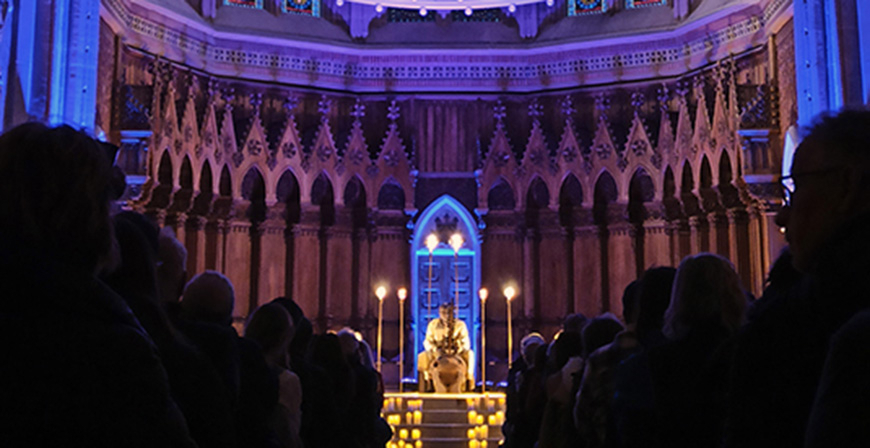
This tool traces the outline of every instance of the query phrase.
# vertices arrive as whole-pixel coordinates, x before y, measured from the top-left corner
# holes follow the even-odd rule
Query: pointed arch
[[[699,188],[708,188],[712,187],[713,181],[713,176],[711,166],[708,158],[706,154],[702,158],[700,167],[699,178]]]
[[[490,188],[487,194],[487,205],[490,210],[514,210],[516,207],[516,197],[513,189],[509,183],[501,176],[499,176]]]
[[[548,187],[541,177],[535,176],[529,185],[526,196],[526,208],[542,209],[548,207],[550,199],[550,193]]]
[[[741,205],[738,190],[732,182],[732,166],[730,158],[727,151],[722,151],[719,162],[719,175],[717,187],[722,204],[727,208],[737,207]]]
[[[569,227],[574,225],[576,220],[574,216],[576,211],[582,208],[583,200],[583,190],[580,181],[570,172],[564,179],[560,188],[559,197],[559,209],[560,221],[563,226]]]
[[[228,166],[224,165],[221,171],[219,182],[219,187],[218,192],[221,197],[232,197],[232,181],[230,171]]]
[[[264,220],[266,212],[265,195],[265,182],[262,173],[255,167],[251,167],[247,172],[243,178],[241,188],[241,195],[243,199],[250,201],[250,205],[247,214],[249,218],[252,222],[260,222]]]
[[[458,272],[465,278],[458,297],[458,317],[466,323],[470,334],[478,334],[479,328],[479,301],[475,299],[474,294],[480,287],[481,260],[480,256],[481,244],[478,225],[473,215],[453,196],[445,194],[430,203],[417,217],[411,242],[411,322],[416,322],[413,326],[415,338],[413,336],[415,353],[421,352],[428,320],[437,316],[439,302],[450,297],[436,297],[434,293],[429,295],[426,281],[429,277],[426,268],[429,264],[430,256],[424,240],[431,234],[444,235],[439,237],[442,241],[433,252],[434,257],[432,266],[437,265],[463,267]],[[447,236],[456,232],[463,236],[464,243],[456,256],[447,243]],[[471,338],[471,348],[476,354],[477,338]],[[426,302],[432,297],[432,307]],[[440,288],[436,292],[440,295]]]
[[[618,192],[617,185],[613,177],[607,170],[603,170],[596,181],[594,190],[593,211],[593,220],[598,225],[606,225],[608,221],[607,210],[609,205],[618,199]]]
[[[401,185],[392,177],[390,177],[384,181],[379,190],[377,200],[377,206],[379,210],[404,210],[406,198],[405,192]]]
[[[203,215],[208,213],[210,205],[214,197],[214,182],[210,164],[208,160],[205,160],[201,169],[199,179],[199,192],[194,200],[193,211],[196,214]]]
[[[642,167],[638,167],[633,174],[629,184],[629,205],[628,207],[629,221],[640,225],[647,217],[647,212],[644,203],[652,201],[655,196],[655,189],[653,181],[648,172]]]
[[[173,183],[173,168],[171,158],[168,151],[164,151],[161,156],[158,166],[157,178],[159,185],[166,185],[172,187]]]
[[[292,170],[286,168],[280,177],[276,189],[276,196],[278,202],[285,204],[285,220],[291,223],[298,223],[301,214],[300,205],[300,190],[298,181]]]
[[[335,201],[332,183],[325,172],[321,172],[317,177],[312,184],[310,192],[310,203],[320,207],[321,221],[321,225],[330,225],[334,223],[335,211],[334,203]]]
[[[367,219],[367,204],[365,187],[359,176],[355,175],[346,183],[343,195],[343,200],[345,208],[349,209],[351,213],[351,220],[354,227],[365,227]]]
[[[701,213],[700,206],[698,199],[694,192],[695,186],[693,170],[689,161],[687,159],[683,165],[680,188],[680,200],[682,201],[685,214],[689,216],[694,216]]]
[[[191,161],[189,156],[185,155],[182,161],[180,172],[179,181],[180,188],[184,190],[193,190],[193,173]]]

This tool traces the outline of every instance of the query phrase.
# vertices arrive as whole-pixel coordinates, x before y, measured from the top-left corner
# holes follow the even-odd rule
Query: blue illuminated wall
[[[0,68],[2,75],[0,90],[0,120],[3,130],[27,120],[39,120],[53,125],[66,124],[93,132],[96,112],[96,89],[99,37],[100,0],[0,0],[0,14],[5,10],[0,31]]]
[[[607,11],[607,4],[605,0],[570,0],[567,2],[568,6],[568,15],[571,16],[602,13]]]

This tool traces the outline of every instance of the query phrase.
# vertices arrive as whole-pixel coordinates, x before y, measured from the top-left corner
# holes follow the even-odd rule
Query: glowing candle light
[[[485,393],[486,391],[486,328],[485,307],[488,296],[488,290],[482,287],[479,291],[479,295],[481,303],[481,381],[482,379],[481,391]]]
[[[468,412],[468,422],[469,424],[473,424],[476,423],[477,419],[477,415],[476,411],[472,410]]]
[[[403,287],[398,289],[397,294],[399,301],[399,309],[400,313],[399,326],[399,379],[398,377],[399,385],[399,393],[403,392],[403,384],[404,368],[403,370],[404,362],[404,305],[407,294],[407,289]]]
[[[403,428],[404,429],[400,429],[399,434],[399,438],[402,439],[407,439],[409,434],[408,430]]]
[[[413,422],[413,415],[410,411],[405,414],[405,418],[406,424],[412,424]]]
[[[507,321],[508,363],[508,369],[512,368],[512,324],[511,301],[515,297],[516,291],[512,286],[509,286],[504,289],[504,295],[506,299],[507,311]]]
[[[479,448],[479,442],[476,440],[470,440],[468,446],[470,448]]]
[[[411,431],[411,438],[415,440],[416,440],[420,439],[421,435],[420,429],[416,429],[416,428]]]
[[[496,417],[494,414],[488,416],[488,424],[493,426],[497,424],[496,421]]]
[[[467,438],[470,439],[474,439],[477,437],[475,429],[468,429],[467,434]]]
[[[422,412],[418,410],[417,410],[413,412],[413,418],[414,424],[418,425],[422,423]]]
[[[381,373],[382,361],[382,341],[383,319],[383,302],[387,292],[385,286],[378,286],[375,292],[379,302],[378,321],[377,348],[377,370]]]
[[[418,440],[415,443],[415,448],[422,448],[422,441]]]
[[[484,416],[482,415],[478,415],[477,418],[476,423],[479,425],[483,425],[484,421]]]

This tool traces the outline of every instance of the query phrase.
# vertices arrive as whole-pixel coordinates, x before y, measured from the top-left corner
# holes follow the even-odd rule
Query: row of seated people
[[[112,153],[85,134],[68,127],[51,128],[33,123],[20,126],[0,135],[0,281],[4,285],[0,301],[0,333],[3,361],[0,365],[0,445],[8,447],[269,447],[382,447],[391,436],[390,427],[381,419],[382,381],[372,365],[369,347],[350,330],[317,335],[299,307],[290,299],[280,297],[254,311],[241,334],[231,325],[235,290],[225,276],[208,271],[186,282],[184,248],[169,231],[162,231],[145,216],[131,212],[111,213],[111,205],[126,185],[111,167]]]
[[[870,289],[866,280],[870,267],[870,111],[850,110],[821,117],[799,145],[789,174],[781,179],[784,204],[775,218],[789,244],[770,269],[762,296],[757,301],[744,292],[732,262],[718,255],[702,254],[685,257],[677,268],[661,267],[650,269],[623,291],[623,322],[608,314],[589,320],[579,315],[569,316],[557,338],[548,344],[540,334],[530,334],[521,342],[522,354],[509,375],[507,420],[503,428],[508,448],[602,447],[736,447],[870,447]]]

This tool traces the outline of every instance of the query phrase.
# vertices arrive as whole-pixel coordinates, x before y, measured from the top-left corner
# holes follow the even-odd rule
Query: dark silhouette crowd
[[[113,167],[115,149],[67,126],[52,128],[31,122],[0,135],[0,280],[4,286],[0,295],[0,447],[163,447],[280,448],[383,447],[393,433],[380,416],[383,394],[381,375],[373,368],[369,346],[352,330],[317,335],[300,308],[291,298],[278,298],[254,310],[244,327],[243,336],[233,327],[234,289],[230,281],[219,272],[207,271],[187,280],[186,251],[169,229],[161,229],[145,215],[112,207],[124,190],[123,174]]]
[[[784,205],[775,222],[785,231],[788,246],[770,269],[763,295],[756,300],[744,291],[732,262],[721,256],[705,253],[688,256],[676,267],[652,267],[625,289],[622,299],[623,321],[608,314],[589,319],[581,315],[571,315],[549,343],[537,332],[526,336],[508,377],[505,446],[512,448],[578,447],[583,448],[825,447],[870,446],[870,284],[866,281],[870,260],[870,112],[853,110],[820,117],[797,148],[790,174],[781,178]]]
[[[123,175],[113,168],[114,150],[67,126],[52,128],[31,122],[0,135],[0,407],[0,446],[357,448],[382,447],[393,435],[381,416],[384,382],[374,367],[370,346],[350,328],[318,335],[293,299],[280,297],[254,310],[241,333],[232,325],[235,294],[231,281],[211,270],[187,279],[185,249],[170,232],[139,213],[113,210],[112,204],[124,191]],[[756,300],[743,290],[733,264],[722,256],[704,253],[686,257],[677,267],[650,268],[624,290],[622,319],[608,313],[592,318],[572,314],[550,343],[538,332],[525,336],[508,375],[505,446],[513,448],[612,447],[837,447],[870,445],[870,286],[864,279],[870,269],[870,111],[847,111],[820,118],[798,147],[790,175],[782,177],[784,204],[776,219],[790,244],[772,266],[762,296]]]

